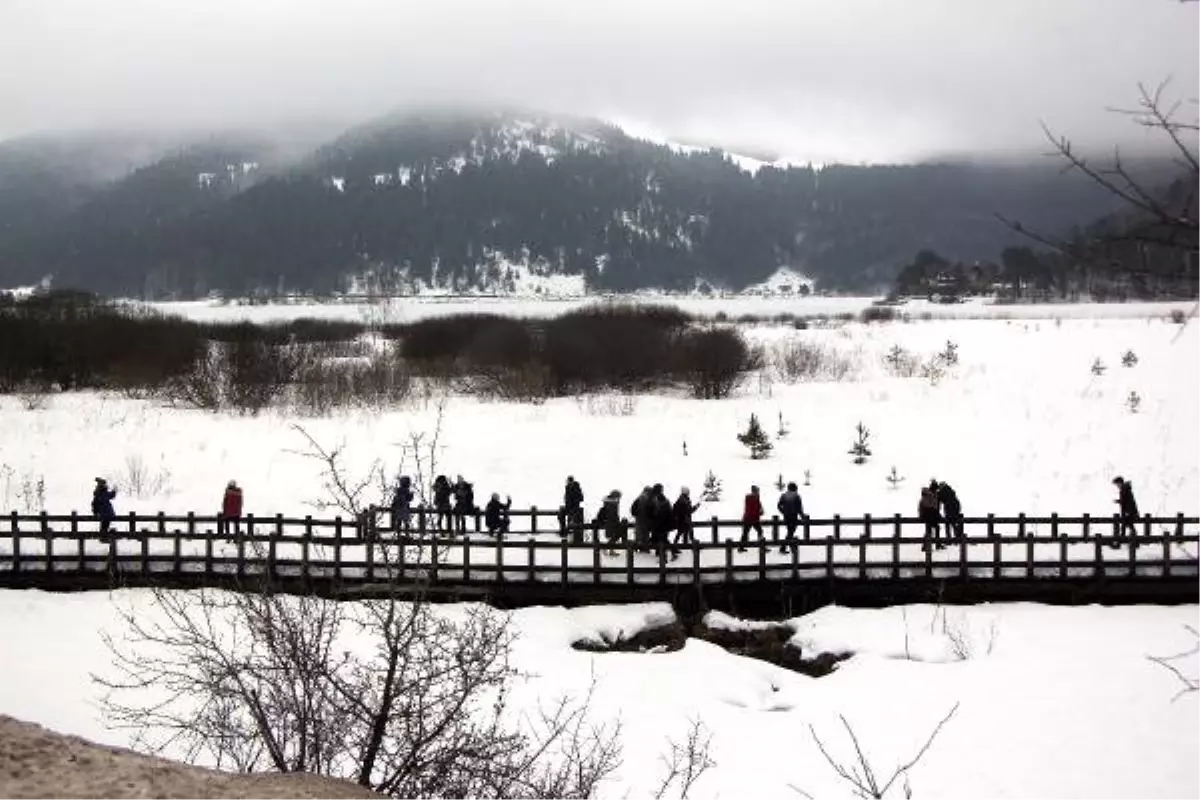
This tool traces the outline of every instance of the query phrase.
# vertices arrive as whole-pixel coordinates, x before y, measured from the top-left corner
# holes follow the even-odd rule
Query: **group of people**
[[[693,515],[702,502],[693,502],[688,487],[682,487],[675,502],[669,500],[661,483],[644,487],[629,506],[637,550],[679,557],[680,545],[694,543]],[[947,482],[933,480],[919,492],[918,517],[925,527],[922,550],[943,549],[951,536],[959,540],[965,537],[961,504],[955,491]],[[445,475],[437,475],[433,485],[434,531],[466,534],[468,517],[477,516],[473,485],[459,475],[452,484]],[[582,540],[584,529],[584,493],[578,481],[568,475],[558,516],[560,534]],[[606,541],[613,544],[628,542],[629,524],[620,512],[621,492],[615,489],[605,496],[591,526],[598,532],[603,531]],[[796,483],[790,482],[775,504],[786,529],[786,538],[779,548],[782,553],[795,543],[796,531],[804,517],[804,507]],[[392,495],[391,509],[392,527],[397,532],[411,533],[414,490],[410,476],[401,476]],[[236,481],[230,479],[225,489],[217,522],[218,534],[239,533],[243,507],[243,493]],[[739,552],[744,552],[752,529],[762,542],[764,508],[759,487],[755,484],[744,498]],[[1112,482],[1117,488],[1120,523],[1117,539],[1136,534],[1139,514],[1131,483],[1118,475]],[[92,514],[99,519],[100,532],[106,535],[115,516],[113,502],[118,490],[103,477],[96,477],[91,504]],[[493,492],[483,510],[484,529],[496,537],[510,530],[511,496],[501,502],[499,494]],[[1109,544],[1119,548],[1119,540]]]
[[[456,476],[456,481],[452,484],[445,475],[437,475],[433,484],[434,531],[465,534],[467,530],[467,519],[476,515],[479,510],[475,504],[474,486],[460,475]],[[411,478],[406,475],[399,478],[391,500],[391,516],[393,529],[397,532],[412,532],[412,512],[415,495]],[[498,493],[493,493],[484,509],[484,522],[487,532],[497,536],[509,530],[509,510],[511,506],[511,497],[502,503]]]

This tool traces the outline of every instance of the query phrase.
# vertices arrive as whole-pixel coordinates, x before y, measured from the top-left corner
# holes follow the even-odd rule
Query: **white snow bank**
[[[709,629],[735,632],[768,630],[779,626],[781,623],[755,620],[747,620],[735,617],[720,611],[710,611],[703,617],[703,624]]]
[[[604,606],[590,606],[574,608],[538,607],[520,612],[533,617],[528,626],[530,634],[546,645],[567,647],[576,642],[583,642],[599,647],[605,647],[631,638],[641,632],[673,624],[677,619],[675,612],[668,603],[653,602],[639,604]]]

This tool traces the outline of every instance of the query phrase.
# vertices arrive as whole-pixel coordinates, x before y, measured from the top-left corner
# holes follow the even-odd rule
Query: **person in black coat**
[[[940,505],[946,528],[947,535],[953,534],[956,538],[961,539],[965,536],[964,531],[961,504],[954,490],[948,483],[931,480],[930,489],[934,491]]]
[[[645,486],[642,491],[631,503],[630,512],[634,521],[635,541],[636,548],[640,551],[648,549],[653,519],[653,490],[651,486]]]
[[[454,506],[453,511],[456,531],[461,534],[467,533],[466,522],[467,516],[475,512],[473,487],[470,483],[465,481],[463,477],[459,475],[453,487]]]
[[[566,528],[579,529],[583,524],[583,507],[584,497],[581,485],[571,476],[567,476],[564,492],[562,529],[565,536]]]
[[[674,520],[671,503],[664,493],[664,488],[662,484],[655,484],[652,489],[651,502],[651,540],[655,550],[661,559],[664,555],[669,542],[669,535],[674,526]]]
[[[102,535],[108,533],[112,520],[116,517],[112,501],[117,493],[116,488],[109,488],[105,478],[96,477],[95,486],[91,503],[91,508],[93,515],[99,518],[99,530]]]
[[[787,484],[787,491],[782,494],[777,503],[777,507],[783,518],[787,532],[787,542],[795,541],[795,531],[798,526],[800,518],[804,515],[802,499],[798,492],[797,483],[791,482]],[[785,544],[780,546],[780,551],[784,553],[789,545]]]
[[[438,475],[434,483],[434,507],[436,511],[436,522],[435,531],[451,530],[451,499],[453,492],[451,485],[445,475]]]
[[[621,519],[619,506],[621,495],[620,490],[613,490],[604,499],[602,505],[595,518],[593,523],[597,531],[597,541],[599,534],[599,530],[603,530],[606,541],[611,544],[627,542],[627,524]]]
[[[944,545],[939,541],[941,530],[941,516],[937,496],[933,489],[929,487],[922,487],[918,508],[918,516],[925,526],[924,540],[922,546],[923,551],[929,551],[932,544],[936,544],[937,549],[943,549]]]
[[[692,518],[695,511],[700,507],[700,503],[692,504],[689,487],[681,487],[680,494],[672,507],[675,529],[674,545],[694,543],[694,527]],[[673,557],[678,555],[680,549],[676,547],[673,552]]]
[[[484,516],[486,529],[488,533],[496,536],[509,531],[510,523],[508,512],[511,507],[511,497],[506,497],[506,502],[501,504],[498,493],[493,493],[485,508]]]
[[[391,505],[392,525],[395,533],[411,531],[411,506],[413,498],[410,476],[401,476],[393,496]]]
[[[1120,519],[1117,538],[1122,538],[1126,535],[1137,536],[1136,523],[1140,516],[1136,500],[1134,496],[1131,483],[1119,476],[1111,482],[1118,487],[1118,497],[1116,501],[1119,507],[1119,515]],[[1119,546],[1117,542],[1112,542],[1113,547]]]

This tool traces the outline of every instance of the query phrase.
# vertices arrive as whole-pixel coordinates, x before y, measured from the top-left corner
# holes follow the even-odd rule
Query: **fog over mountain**
[[[677,140],[773,154],[802,162],[894,162],[946,156],[1034,154],[1042,150],[1039,119],[1095,145],[1145,146],[1145,135],[1105,109],[1132,105],[1138,81],[1155,84],[1169,77],[1179,97],[1197,97],[1197,4],[1160,0],[1012,0],[1005,2],[846,0],[751,0],[737,4],[703,0],[516,0],[499,4],[474,0],[273,0],[164,3],[151,0],[7,0],[0,9],[0,139],[51,130],[157,126],[202,130],[291,126],[299,120],[321,120],[345,127],[393,110],[434,102],[489,107],[512,104],[610,120]]]

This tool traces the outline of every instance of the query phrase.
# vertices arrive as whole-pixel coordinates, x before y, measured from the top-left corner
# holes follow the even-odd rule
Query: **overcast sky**
[[[353,122],[412,104],[433,101],[494,102],[606,117],[642,134],[766,151],[799,160],[896,161],[959,153],[1006,154],[1041,151],[1039,119],[1080,139],[1136,145],[1147,141],[1134,125],[1104,109],[1134,104],[1137,83],[1173,78],[1173,97],[1198,97],[1197,5],[1167,0],[487,0],[0,0],[0,138],[48,130],[141,125],[223,128],[306,118]]]

